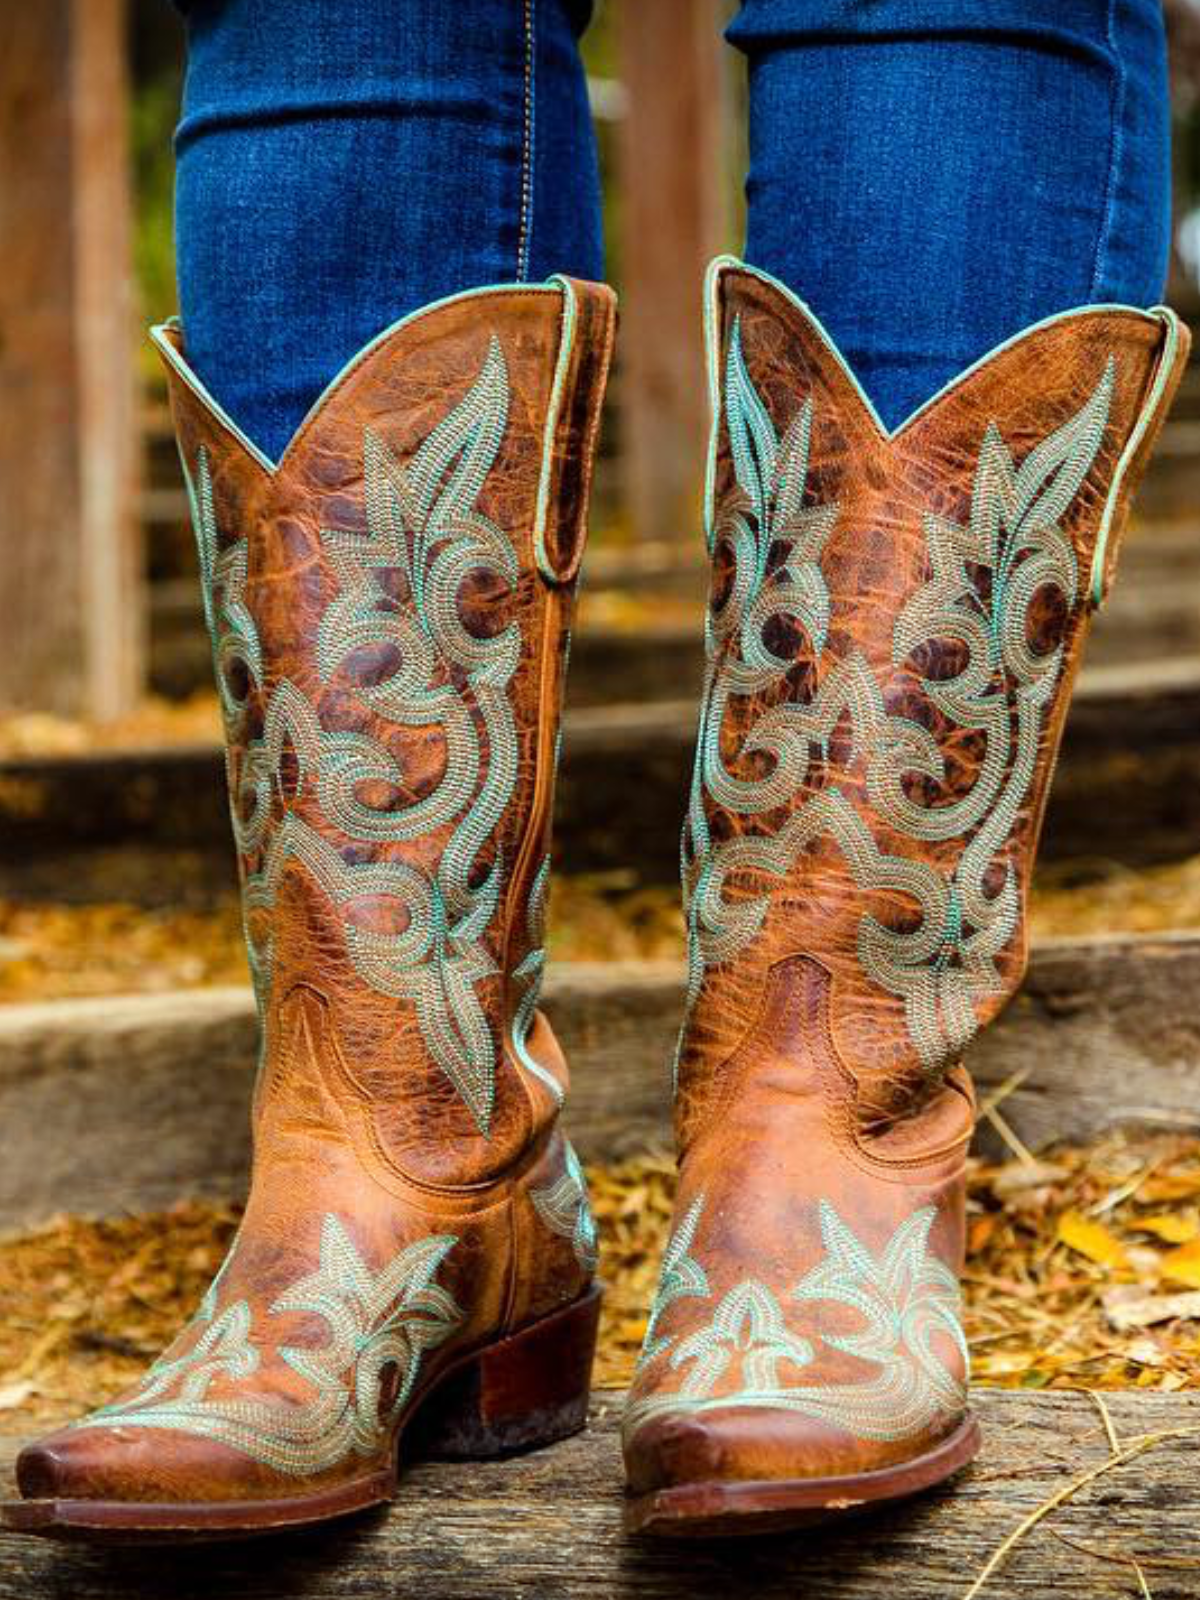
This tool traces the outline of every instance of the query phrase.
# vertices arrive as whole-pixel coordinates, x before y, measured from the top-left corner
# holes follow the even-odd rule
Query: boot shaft
[[[1187,335],[1170,312],[1096,307],[1050,320],[989,355],[892,433],[885,430],[822,327],[781,285],[735,263],[718,263],[710,279],[709,334],[714,420],[707,532],[713,561],[708,670],[683,863],[690,938],[690,1013],[680,1045],[678,1124],[683,1144],[754,1069],[745,1045],[782,1003],[769,990],[803,991],[795,1037],[846,1075],[858,1129],[900,1153],[905,1121],[939,1094],[969,1038],[1014,992],[1025,965],[1025,902],[1046,795],[1090,616],[1107,591],[1128,503],[1186,358]]]
[[[212,401],[187,365],[178,328],[157,330],[195,523],[227,741],[232,815],[243,885],[247,941],[264,1030],[256,1115],[259,1140],[299,1117],[319,1121],[328,1080],[368,1108],[372,1140],[386,1165],[421,1183],[475,1183],[505,1169],[555,1116],[566,1074],[548,1028],[535,1014],[541,967],[541,924],[566,646],[585,531],[590,471],[613,334],[613,296],[604,288],[558,279],[544,286],[475,291],[432,306],[381,335],[330,385],[277,463],[269,462]]]

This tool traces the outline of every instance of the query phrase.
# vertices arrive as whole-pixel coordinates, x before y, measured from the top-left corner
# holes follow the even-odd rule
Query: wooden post
[[[4,269],[0,276],[0,710],[35,709],[106,719],[128,710],[141,688],[142,595],[136,516],[137,438],[124,0],[37,0],[36,4],[0,5],[0,237],[4,242]]]
[[[701,287],[706,263],[725,246],[727,184],[723,135],[727,100],[722,25],[726,8],[712,0],[625,0],[617,15],[621,75],[628,94],[619,134],[622,306],[621,370],[622,442],[625,487],[633,530],[640,539],[691,536],[699,526],[698,501],[708,423],[702,352]]]

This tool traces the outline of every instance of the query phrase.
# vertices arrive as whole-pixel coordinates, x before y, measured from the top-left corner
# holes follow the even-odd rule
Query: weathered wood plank
[[[429,1594],[443,1600],[688,1600],[720,1595],[727,1600],[880,1600],[958,1600],[1005,1535],[1075,1477],[1103,1463],[1111,1452],[1097,1409],[1083,1394],[979,1391],[975,1400],[986,1433],[983,1454],[954,1483],[898,1508],[833,1529],[752,1541],[678,1543],[628,1539],[621,1533],[620,1394],[598,1391],[588,1431],[549,1450],[496,1463],[417,1465],[407,1474],[396,1505],[317,1532],[252,1543],[173,1550],[86,1550],[0,1534],[0,1600],[121,1600],[170,1594],[173,1600],[276,1600],[359,1600]],[[1119,1392],[1105,1398],[1120,1439],[1160,1432],[1161,1444],[1081,1490],[1023,1540],[983,1592],[984,1600],[1113,1600],[1138,1594],[1132,1563],[1141,1564],[1155,1600],[1194,1600],[1200,1592],[1200,1478],[1195,1469],[1200,1398]],[[0,1453],[7,1467],[17,1441],[3,1441]]]
[[[183,1193],[217,1196],[241,1192],[249,1162],[247,1119],[256,1043],[256,1018],[249,990],[229,988],[159,996],[14,1007],[0,1010],[0,1123],[11,1182],[0,1174],[0,1224],[16,1224],[63,1210],[107,1213],[166,1205]]]
[[[1161,435],[1145,477],[1139,488],[1137,502],[1139,513],[1144,517],[1168,519],[1189,516],[1195,512],[1200,471],[1200,420],[1181,416],[1169,421]]]
[[[255,1048],[255,1015],[248,990],[226,989],[0,1008],[0,1125],[5,1129],[5,1160],[0,1165],[0,1226],[30,1221],[57,1210],[109,1212],[166,1205],[185,1194],[232,1196],[243,1192],[249,1157],[247,1110]],[[1085,1139],[1119,1123],[1200,1127],[1195,1087],[1200,1063],[1200,937],[1183,936],[1051,943],[1036,951],[1025,990],[972,1053],[971,1064],[984,1094],[1022,1072],[1029,1074],[1005,1103],[1005,1116],[1034,1148],[1057,1138]],[[552,967],[545,1004],[573,1067],[568,1126],[586,1160],[614,1159],[669,1142],[669,1066],[682,1004],[682,973],[671,963],[617,963]]]
[[[143,556],[136,511],[138,469],[137,370],[133,355],[135,316],[132,179],[128,129],[127,0],[72,0],[71,96],[75,136],[75,200],[72,224],[76,249],[74,297],[78,368],[79,547],[85,683],[82,708],[89,717],[102,720],[133,710],[143,690],[145,639]]]
[[[698,291],[706,263],[723,248],[725,184],[719,181],[725,153],[725,56],[711,9],[688,0],[658,0],[652,5],[623,5],[617,17],[621,75],[628,105],[617,129],[621,195],[622,343],[621,424],[624,497],[636,537],[660,537],[693,526],[708,422]]]
[[[129,709],[140,690],[140,580],[134,495],[137,449],[132,342],[132,283],[123,0],[41,0],[40,4],[0,6],[0,233],[6,244],[0,286],[0,608],[0,706],[110,717]]]

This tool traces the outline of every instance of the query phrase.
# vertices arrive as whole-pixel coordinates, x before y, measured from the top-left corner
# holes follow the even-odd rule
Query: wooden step
[[[1067,728],[1042,843],[1045,861],[1089,857],[1138,866],[1194,854],[1200,841],[1200,656],[1155,662],[1121,669],[1094,667],[1083,674]],[[675,876],[680,822],[691,779],[697,712],[695,697],[673,702],[580,709],[567,716],[557,807],[556,860],[567,872],[632,871],[643,882],[663,882]]]
[[[0,1600],[56,1596],[76,1600],[213,1600],[392,1600],[421,1594],[444,1600],[774,1600],[961,1600],[1003,1540],[1055,1495],[1089,1472],[1098,1474],[1023,1537],[981,1591],[980,1600],[1110,1600],[1149,1592],[1158,1600],[1193,1600],[1200,1591],[1200,1475],[1196,1471],[1200,1397],[1132,1392],[1105,1395],[1108,1416],[1122,1445],[1155,1434],[1160,1442],[1109,1471],[1100,1471],[1114,1453],[1097,1406],[1083,1393],[979,1390],[974,1397],[986,1439],[980,1458],[951,1484],[892,1510],[821,1531],[742,1542],[630,1540],[621,1531],[622,1475],[618,1429],[623,1397],[617,1391],[597,1391],[587,1431],[547,1450],[498,1462],[417,1464],[405,1474],[395,1505],[308,1534],[228,1545],[93,1551],[0,1533]],[[7,1478],[18,1440],[0,1440],[0,1469]],[[1148,1586],[1139,1591],[1133,1563],[1141,1565]]]
[[[6,1156],[0,1166],[0,1227],[29,1222],[60,1210],[106,1213],[164,1206],[185,1195],[235,1196],[243,1192],[249,1159],[248,1106],[255,1054],[256,1018],[248,989],[220,989],[0,1007],[0,1116]],[[1085,1140],[1117,1124],[1200,1128],[1196,1083],[1200,1052],[1200,934],[1053,943],[1037,948],[1024,991],[972,1050],[969,1061],[984,1095],[1020,1079],[1005,1101],[1004,1116],[1034,1149],[1058,1138]],[[670,1143],[669,1076],[683,996],[683,974],[672,962],[552,965],[544,1005],[572,1064],[568,1127],[585,1160],[609,1160]]]
[[[1137,504],[1140,515],[1158,519],[1180,518],[1194,515],[1197,503],[1198,480],[1200,472],[1195,453],[1196,445],[1200,437],[1200,422],[1188,421],[1178,425],[1180,433],[1170,427],[1163,434],[1164,449],[1158,452],[1138,492]]]
[[[669,701],[686,689],[699,694],[704,672],[703,623],[699,603],[694,618],[632,626],[584,623],[574,636],[567,692],[568,708]],[[1161,579],[1132,591],[1099,618],[1088,647],[1088,666],[1121,667],[1200,653],[1200,572],[1195,578]],[[156,616],[150,638],[150,688],[165,699],[182,699],[208,688],[211,682],[211,648],[199,618],[170,626]]]
[[[674,699],[684,690],[698,691],[703,671],[703,606],[707,581],[697,542],[686,548],[664,540],[626,550],[601,546],[589,554],[582,618],[573,643],[567,702],[575,707]],[[1089,641],[1088,660],[1091,666],[1123,666],[1178,655],[1200,654],[1200,529],[1188,525],[1139,528],[1122,552],[1120,580]],[[167,697],[183,697],[209,685],[212,659],[194,578],[154,584],[151,591],[150,664],[152,688]],[[630,607],[635,608],[631,622],[603,620]],[[655,620],[655,605],[666,603],[666,619]]]
[[[214,745],[180,745],[167,748],[0,760],[0,893],[71,901],[115,897],[158,903],[230,892],[234,872],[221,753]],[[1200,837],[1200,656],[1119,669],[1098,667],[1084,673],[1069,720],[1042,848],[1044,859],[1103,858],[1136,867],[1194,854]],[[563,765],[558,787],[556,861],[567,872],[620,871],[650,884],[676,881],[679,828],[690,781],[697,712],[694,697],[673,702],[580,709],[566,718]]]

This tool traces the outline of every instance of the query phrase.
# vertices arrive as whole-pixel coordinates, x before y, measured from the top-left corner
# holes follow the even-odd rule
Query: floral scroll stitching
[[[244,598],[248,562],[245,539],[219,555],[208,455],[202,446],[189,485],[230,748],[248,700],[236,687],[242,677],[267,696],[261,731],[229,765],[234,829],[245,870],[246,936],[260,1009],[264,1010],[273,966],[272,910],[285,866],[293,859],[304,865],[341,913],[348,953],[361,980],[381,993],[412,1002],[425,1045],[464,1101],[481,1132],[488,1132],[494,1097],[498,1046],[477,988],[499,971],[489,943],[508,866],[500,850],[484,856],[517,786],[519,747],[510,687],[523,647],[515,620],[490,637],[476,637],[464,624],[458,595],[468,574],[486,573],[510,594],[519,580],[519,559],[508,535],[478,510],[477,500],[498,455],[509,415],[509,384],[501,346],[493,337],[479,377],[465,396],[403,464],[374,430],[364,430],[365,533],[323,528],[320,545],[338,589],[317,625],[316,667],[322,684],[344,683],[363,707],[400,728],[439,728],[445,743],[444,769],[431,791],[403,806],[375,807],[360,797],[365,783],[402,793],[406,782],[400,762],[379,738],[360,732],[327,730],[306,695],[287,678],[266,686],[255,620]],[[451,830],[434,868],[370,857],[373,848],[409,842],[440,827]],[[371,897],[390,908],[393,932],[363,925],[355,906]],[[340,848],[297,812],[300,798],[351,845]],[[295,802],[282,797],[286,752],[295,754]],[[394,599],[395,577],[406,587],[407,602]],[[368,651],[375,670],[359,669]]]
[[[1027,618],[1037,592],[1055,589],[1074,605],[1079,585],[1075,552],[1060,523],[1087,477],[1102,444],[1115,380],[1113,360],[1081,410],[1016,463],[993,423],[984,433],[966,526],[930,514],[924,521],[932,574],[902,609],[893,631],[893,658],[898,668],[928,641],[951,638],[966,656],[951,680],[921,680],[928,702],[957,729],[983,733],[988,748],[970,792],[952,804],[922,807],[908,796],[906,778],[945,779],[945,760],[933,735],[917,721],[888,712],[879,683],[861,650],[822,667],[832,607],[820,560],[837,518],[837,506],[805,506],[813,415],[809,398],[780,438],[749,376],[736,323],[726,361],[724,407],[735,483],[721,505],[715,536],[731,550],[734,572],[728,596],[708,620],[708,665],[683,851],[684,894],[689,936],[689,1016],[710,967],[735,959],[761,931],[773,889],[746,887],[771,878],[782,884],[801,853],[822,836],[834,840],[860,889],[901,892],[920,907],[919,925],[898,933],[865,911],[859,924],[858,955],[867,977],[904,1001],[908,1030],[922,1063],[934,1071],[976,1031],[975,1003],[1003,987],[994,960],[1010,941],[1019,919],[1019,887],[1008,863],[997,889],[990,878],[1033,781],[1045,715],[1061,674],[1062,646],[1039,655],[1026,641]],[[731,702],[777,691],[796,661],[769,646],[771,624],[787,617],[804,629],[819,685],[809,700],[781,699],[758,712],[740,739],[736,759],[770,763],[760,776],[738,778],[722,756],[721,736]],[[868,822],[839,788],[830,745],[839,723],[850,730],[845,766],[860,766],[873,811],[898,833],[916,841],[964,840],[952,870],[882,850]],[[757,820],[793,806],[784,822],[719,840],[712,827],[717,811]],[[831,780],[794,804],[820,762]],[[735,875],[741,891],[734,900],[724,891]]]
[[[681,1298],[707,1296],[710,1291],[707,1277],[703,1269],[690,1254],[704,1207],[704,1199],[702,1195],[694,1201],[673,1233],[665,1251],[660,1270],[658,1287],[646,1328],[638,1365],[640,1370],[657,1358],[672,1343],[671,1339],[658,1334],[658,1324],[670,1305]]]
[[[630,1405],[623,1428],[629,1437],[653,1417],[668,1412],[699,1412],[733,1406],[783,1409],[802,1413],[865,1438],[891,1441],[920,1432],[941,1416],[958,1414],[965,1403],[965,1380],[949,1367],[934,1345],[936,1335],[949,1342],[966,1371],[968,1357],[960,1319],[960,1290],[955,1276],[928,1248],[936,1210],[926,1206],[903,1221],[877,1256],[856,1237],[829,1202],[820,1202],[818,1219],[824,1256],[785,1297],[792,1305],[837,1304],[858,1316],[861,1325],[853,1332],[834,1333],[816,1323],[811,1338],[791,1328],[777,1293],[758,1280],[746,1279],[721,1297],[703,1326],[682,1339],[655,1338],[645,1349],[643,1366],[670,1350],[669,1370],[686,1372],[679,1390],[650,1394]],[[794,1380],[817,1359],[820,1344],[876,1365],[877,1374],[862,1381],[803,1385]],[[691,1262],[697,1283],[704,1270]]]
[[[403,1248],[377,1273],[366,1264],[339,1218],[327,1213],[322,1224],[319,1266],[273,1301],[268,1315],[308,1314],[325,1322],[329,1338],[319,1346],[279,1345],[277,1357],[311,1387],[311,1397],[301,1402],[209,1394],[214,1383],[236,1384],[259,1371],[268,1341],[255,1338],[250,1303],[240,1299],[216,1315],[219,1274],[197,1314],[198,1339],[184,1356],[154,1363],[137,1395],[98,1410],[74,1425],[78,1428],[107,1427],[173,1429],[216,1440],[284,1473],[302,1475],[324,1470],[354,1453],[372,1453],[408,1402],[426,1353],[446,1341],[461,1324],[462,1314],[453,1297],[435,1282],[437,1271],[457,1240],[451,1235],[434,1235]]]

